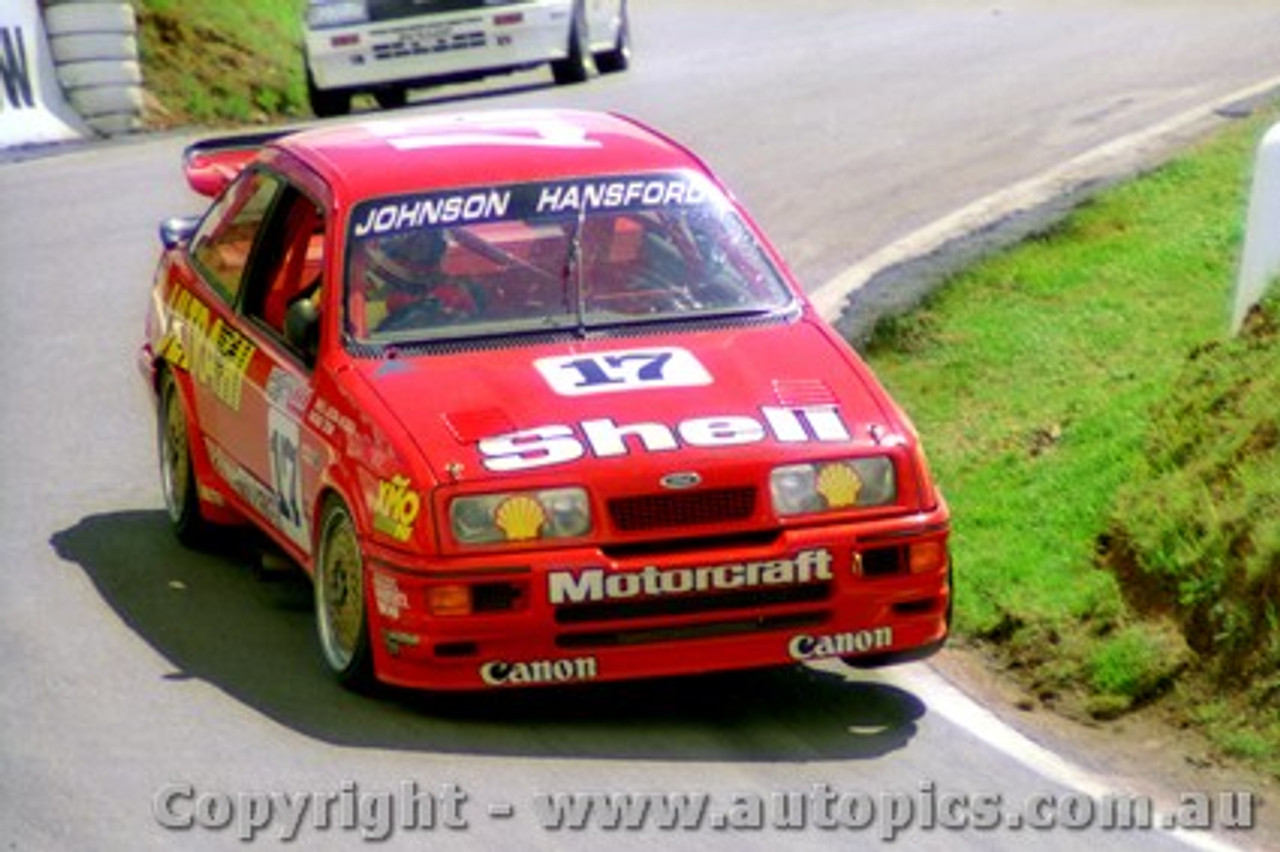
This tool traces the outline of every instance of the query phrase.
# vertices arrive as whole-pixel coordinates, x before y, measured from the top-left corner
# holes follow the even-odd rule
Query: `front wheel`
[[[321,523],[314,577],[314,594],[318,635],[325,662],[342,685],[357,690],[367,689],[373,682],[372,653],[366,608],[364,566],[354,521],[347,507],[335,498],[325,507]]]

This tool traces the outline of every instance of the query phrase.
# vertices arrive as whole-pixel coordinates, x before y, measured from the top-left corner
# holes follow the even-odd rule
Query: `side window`
[[[243,302],[244,314],[255,319],[283,341],[287,342],[286,317],[290,308],[299,301],[307,300],[318,311],[323,259],[325,221],[323,209],[293,186],[285,186],[263,230],[264,240],[253,259]]]
[[[271,176],[258,172],[244,172],[219,200],[205,217],[192,242],[192,257],[212,287],[219,292],[228,303],[235,303],[243,283],[251,251],[279,189],[279,182]]]

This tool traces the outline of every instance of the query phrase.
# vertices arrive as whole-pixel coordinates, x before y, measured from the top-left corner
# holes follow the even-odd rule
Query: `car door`
[[[199,418],[212,466],[260,524],[303,557],[310,552],[310,526],[303,474],[304,445],[315,458],[314,436],[307,436],[303,423],[311,397],[310,354],[288,343],[283,329],[290,302],[318,296],[325,224],[321,206],[282,176],[265,168],[246,169],[216,206],[191,243],[192,266],[214,292],[224,295],[207,306],[194,303],[193,311],[208,317],[190,324],[192,340],[190,366]]]
[[[311,552],[311,514],[320,470],[328,448],[322,438],[307,423],[307,413],[313,401],[314,349],[306,341],[290,337],[286,329],[290,311],[304,301],[317,311],[321,299],[326,223],[323,206],[295,184],[284,183],[263,232],[239,305],[244,333],[254,347],[256,364],[246,375],[243,392],[246,415],[227,442],[242,481],[241,485],[267,523],[304,556]]]
[[[245,410],[243,389],[258,349],[243,332],[237,310],[261,234],[280,193],[281,183],[267,174],[248,169],[235,181],[210,209],[192,239],[189,250],[190,267],[177,269],[167,299],[180,351],[167,356],[190,374],[195,413],[211,462],[221,477],[233,483],[229,453],[242,429],[242,421],[253,412]]]

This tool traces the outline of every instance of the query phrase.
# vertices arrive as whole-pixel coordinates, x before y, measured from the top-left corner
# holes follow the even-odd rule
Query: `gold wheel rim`
[[[185,425],[185,417],[177,390],[170,386],[166,393],[161,452],[162,473],[166,503],[170,515],[175,521],[180,518],[189,486],[189,453]]]
[[[358,544],[351,521],[345,511],[334,512],[325,528],[324,545],[319,575],[316,579],[322,642],[327,657],[334,668],[340,671],[348,667],[357,653],[364,624],[363,567]]]

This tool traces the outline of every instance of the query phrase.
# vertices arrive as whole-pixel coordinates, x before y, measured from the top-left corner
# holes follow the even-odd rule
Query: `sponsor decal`
[[[450,225],[488,221],[506,217],[511,201],[511,191],[482,190],[468,193],[424,197],[371,207],[363,211],[354,228],[355,238],[394,233],[431,226]]]
[[[321,433],[327,437],[331,437],[339,430],[350,438],[355,434],[356,428],[354,420],[327,401],[317,397],[307,417],[309,423]]]
[[[598,677],[598,660],[592,656],[572,658],[519,662],[493,661],[483,664],[479,670],[481,678],[487,685],[496,686],[544,684],[593,680]]]
[[[311,391],[307,384],[289,371],[273,365],[265,386],[265,394],[271,406],[299,415],[305,411],[311,396]]]
[[[256,512],[274,525],[281,526],[277,497],[275,493],[226,454],[220,446],[207,439],[205,444],[211,464],[217,472],[240,497]]]
[[[218,444],[206,438],[205,447],[214,470],[251,509],[287,535],[305,554],[311,551],[309,525],[297,504],[296,480],[287,483],[275,482],[270,488],[227,454]],[[271,441],[273,477],[279,476],[280,467],[277,455],[276,441]],[[223,503],[220,495],[216,502]]]
[[[818,636],[804,634],[793,636],[788,645],[788,653],[793,660],[812,660],[833,657],[843,657],[867,653],[892,647],[894,639],[893,628],[888,625],[875,628]]]
[[[185,289],[178,288],[171,295],[168,306],[173,317],[181,321],[176,334],[167,337],[161,355],[178,367],[189,371],[197,383],[209,389],[216,397],[233,410],[239,411],[244,378],[256,349],[250,340],[220,319],[212,319],[209,308]]]
[[[713,383],[710,374],[690,351],[679,348],[648,348],[613,352],[541,358],[533,364],[555,393],[564,396],[578,396],[610,392],[663,388],[704,386]]]
[[[26,50],[26,41],[21,27],[9,28],[0,26],[0,81],[3,85],[4,98],[0,100],[0,109],[7,107],[15,110],[36,108],[32,74]]]
[[[409,603],[407,594],[400,589],[394,577],[374,572],[372,582],[377,610],[381,616],[392,619],[399,619],[402,610],[408,609]]]
[[[272,407],[268,413],[268,448],[271,471],[271,489],[275,496],[275,510],[272,517],[277,526],[296,544],[305,552],[310,552],[310,535],[308,515],[303,499],[300,459],[301,436],[298,422],[278,408]]]
[[[548,572],[548,598],[552,605],[572,604],[627,600],[640,597],[676,596],[712,592],[801,585],[833,580],[831,553],[825,549],[803,550],[790,559],[754,561],[688,568],[660,568],[651,564],[638,571],[614,572],[599,568],[575,571],[564,570]]]
[[[378,484],[378,492],[372,507],[374,529],[400,542],[408,541],[413,534],[415,522],[421,510],[421,498],[417,491],[409,488],[409,478],[397,474],[391,480],[380,480]]]
[[[682,177],[664,177],[656,179],[632,179],[573,182],[547,185],[541,188],[535,210],[536,214],[575,212],[582,210],[621,210],[637,208],[655,208],[677,206],[695,206],[707,200],[707,189],[702,183],[690,181]]]
[[[706,181],[693,174],[656,174],[593,180],[576,180],[491,187],[409,195],[363,204],[357,208],[352,218],[352,237],[357,240],[394,234],[430,227],[441,227],[572,214],[584,211],[627,211],[698,206],[706,203],[712,191]]]
[[[761,416],[719,415],[684,420],[672,427],[658,422],[618,423],[610,417],[579,422],[576,426],[553,424],[495,436],[478,441],[478,449],[486,469],[496,472],[515,472],[571,462],[590,454],[598,458],[626,457],[635,451],[655,453],[676,451],[684,447],[709,448],[732,447],[772,440],[783,444],[848,442],[852,436],[836,405],[796,407],[763,406],[759,410]]]

